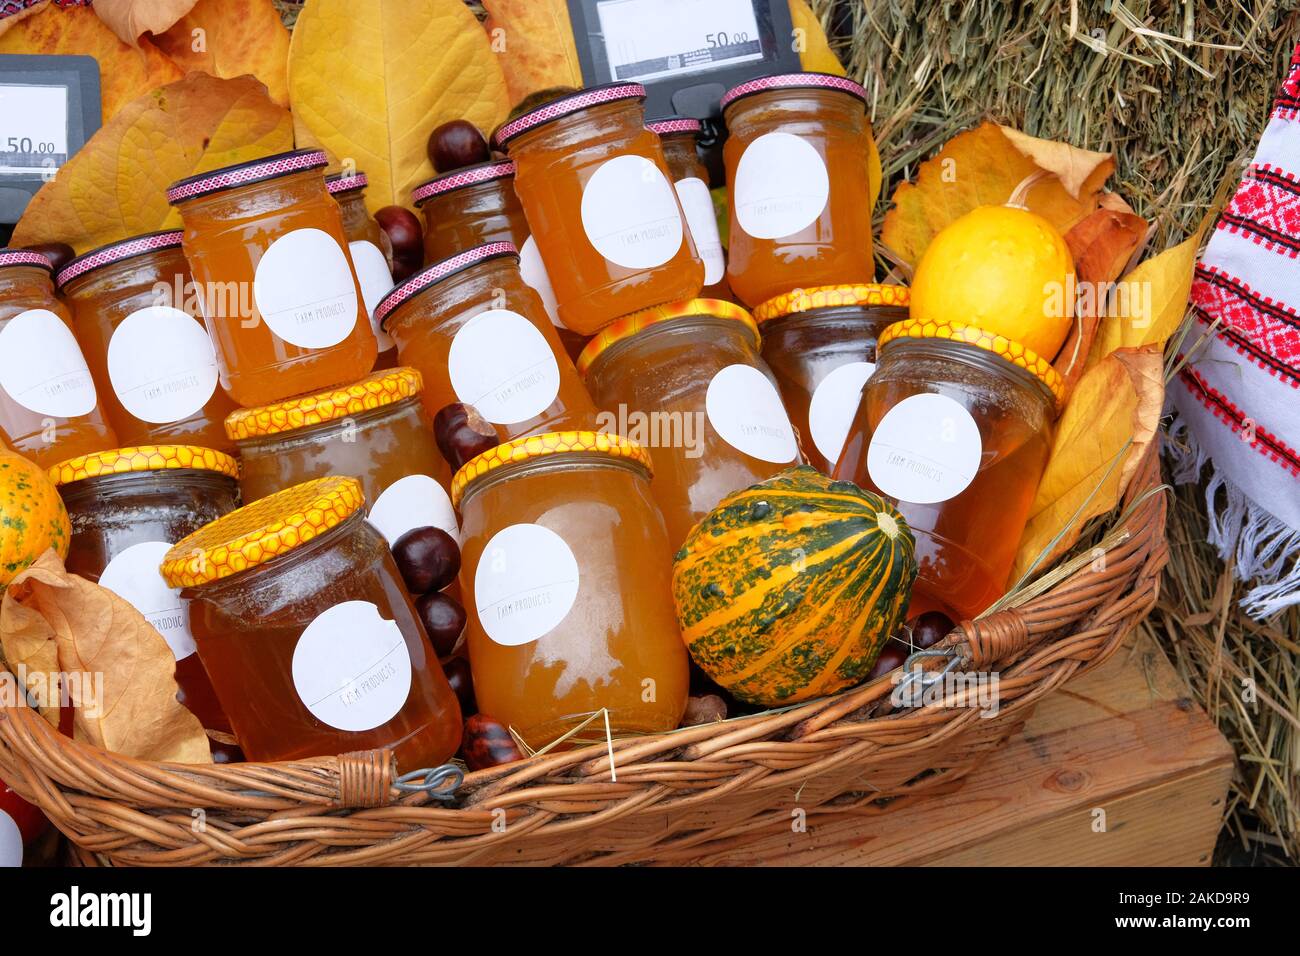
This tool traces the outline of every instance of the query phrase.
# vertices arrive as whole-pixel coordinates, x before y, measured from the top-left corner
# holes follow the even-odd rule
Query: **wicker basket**
[[[81,862],[131,865],[255,864],[282,865],[513,863],[520,864],[683,862],[742,843],[747,836],[788,821],[795,806],[810,814],[886,812],[914,796],[953,789],[979,761],[1021,727],[1037,701],[1072,677],[1103,662],[1154,604],[1165,552],[1165,502],[1153,449],[1135,475],[1103,561],[1090,554],[1056,585],[1020,605],[959,626],[940,646],[948,658],[930,657],[927,667],[999,672],[999,710],[990,720],[971,707],[934,703],[903,709],[890,707],[895,682],[887,677],[846,693],[785,710],[555,754],[465,776],[453,770],[405,790],[387,753],[372,752],[288,763],[197,766],[141,762],[67,739],[23,703],[0,710],[0,774],[74,842]]]

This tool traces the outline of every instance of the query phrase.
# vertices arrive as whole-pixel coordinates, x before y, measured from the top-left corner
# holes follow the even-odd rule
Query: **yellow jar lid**
[[[603,328],[591,338],[577,358],[575,365],[578,372],[584,376],[597,356],[617,342],[631,337],[654,324],[690,316],[702,315],[739,321],[746,325],[753,333],[757,342],[759,338],[758,327],[754,320],[744,308],[729,301],[716,299],[696,298],[657,306],[623,316]]]
[[[87,478],[113,474],[186,469],[211,471],[238,479],[238,464],[232,456],[219,451],[197,446],[163,444],[124,447],[75,457],[59,463],[48,469],[48,474],[55,485],[64,485]]]
[[[653,469],[649,452],[639,444],[616,434],[588,431],[564,431],[519,438],[499,445],[480,454],[464,464],[456,473],[451,481],[450,494],[453,506],[458,508],[464,492],[471,482],[503,466],[552,455],[578,453],[602,453],[610,456],[625,458],[639,463],[652,473]]]
[[[267,563],[335,527],[364,507],[364,496],[359,480],[350,477],[328,476],[290,487],[232,512],[202,527],[173,546],[165,555],[160,570],[169,587],[189,587],[210,583]]]
[[[1041,381],[1053,395],[1058,407],[1064,402],[1064,381],[1047,360],[1018,342],[962,322],[934,323],[907,319],[886,327],[878,336],[877,349],[883,349],[888,342],[903,338],[940,339],[963,342],[988,351],[1029,372]]]
[[[895,306],[905,308],[910,304],[910,289],[905,286],[890,284],[843,284],[799,289],[774,297],[762,303],[754,309],[754,318],[760,323],[782,316],[824,308],[851,306]]]
[[[295,397],[271,405],[238,409],[227,416],[224,423],[227,435],[233,440],[263,437],[326,423],[395,403],[419,395],[423,388],[422,374],[414,368],[403,367],[374,373],[353,384]]]

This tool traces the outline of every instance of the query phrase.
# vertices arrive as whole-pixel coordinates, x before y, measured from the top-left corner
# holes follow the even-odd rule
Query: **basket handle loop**
[[[390,803],[396,771],[392,750],[372,750],[368,751],[346,753],[338,756],[338,795],[336,799],[339,806],[348,809],[386,806]]]
[[[1016,608],[996,612],[979,620],[964,620],[958,627],[967,649],[966,654],[970,668],[977,670],[987,669],[997,662],[1025,648],[1030,640],[1028,626],[1024,618]]]

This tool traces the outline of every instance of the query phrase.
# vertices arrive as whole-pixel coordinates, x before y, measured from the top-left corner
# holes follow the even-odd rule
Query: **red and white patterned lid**
[[[181,246],[182,230],[170,230],[136,236],[100,247],[70,261],[57,275],[57,285],[61,289],[71,281],[98,268],[148,252]]]
[[[8,248],[0,248],[0,268],[16,266],[33,266],[53,271],[53,263],[49,258],[38,252],[32,250]]]
[[[326,188],[331,195],[366,188],[368,184],[368,178],[365,172],[358,171],[350,174],[340,172],[326,176]]]
[[[813,72],[780,74],[753,79],[735,86],[721,97],[720,107],[725,110],[730,104],[743,97],[770,90],[805,88],[818,88],[836,90],[847,93],[865,102],[867,98],[865,89],[856,82],[838,75]]]
[[[513,177],[516,171],[515,163],[510,160],[487,162],[461,168],[439,176],[416,187],[411,194],[413,204],[418,206],[434,196],[439,195],[472,185],[499,179]]]
[[[699,134],[702,130],[702,122],[695,118],[675,116],[647,123],[646,128],[661,136],[679,133],[686,133]]]
[[[621,100],[646,98],[646,89],[642,84],[621,82],[588,88],[552,101],[503,124],[493,133],[492,142],[495,148],[504,150],[509,141],[521,134],[544,124],[591,107]]]
[[[323,150],[303,149],[261,158],[189,177],[172,184],[167,191],[168,203],[174,204],[215,192],[310,169],[327,166],[327,157]]]
[[[518,258],[518,251],[511,242],[493,242],[478,246],[442,260],[413,275],[397,285],[381,299],[374,309],[373,318],[382,327],[388,316],[408,300],[445,279],[475,265],[491,259],[507,256]]]

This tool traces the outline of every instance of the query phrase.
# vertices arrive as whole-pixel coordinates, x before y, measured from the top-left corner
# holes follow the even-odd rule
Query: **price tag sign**
[[[0,55],[0,224],[15,224],[35,192],[53,177],[99,127],[101,122],[99,66],[93,57],[76,55]]]
[[[0,176],[52,174],[67,161],[68,154],[68,90],[66,86],[43,86],[0,83]]]
[[[603,0],[596,5],[607,58],[614,79],[642,81],[712,70],[728,65],[764,60],[755,8],[750,0]]]
[[[569,11],[585,85],[592,86],[610,82],[635,81],[647,86],[646,117],[651,121],[673,115],[691,116],[704,120],[718,120],[720,97],[732,86],[758,76],[801,69],[787,0],[569,0]]]

